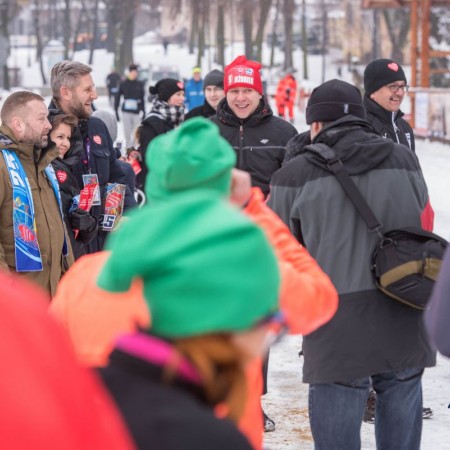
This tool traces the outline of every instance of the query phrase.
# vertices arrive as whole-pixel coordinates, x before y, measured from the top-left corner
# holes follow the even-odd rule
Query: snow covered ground
[[[265,448],[272,450],[294,450],[313,449],[313,444],[308,424],[307,403],[307,386],[301,383],[302,360],[297,356],[301,346],[301,337],[291,335],[272,349],[269,373],[269,392],[263,401],[265,410],[276,422],[276,431],[265,434]],[[434,416],[424,422],[422,450],[450,449],[450,410],[447,406],[450,402],[450,360],[439,357],[437,368],[427,369],[424,378],[424,405],[433,408]],[[429,188],[433,206],[436,214],[435,231],[445,237],[450,239],[450,146],[426,141],[417,141],[417,151]],[[152,63],[178,65],[182,78],[190,78],[192,67],[196,64],[195,55],[190,55],[186,48],[170,45],[167,57],[161,45],[134,45],[135,61],[144,66]],[[14,49],[8,64],[21,67],[23,74],[23,87],[28,88],[41,86],[38,64],[34,60],[34,51],[26,49]],[[97,86],[104,86],[106,76],[111,69],[113,60],[112,55],[102,50],[95,53],[93,77]],[[321,70],[322,62],[320,56],[312,55],[308,60],[310,79],[301,82],[309,88],[321,83],[322,77]],[[363,424],[362,431],[362,449],[367,450],[375,449],[373,425]],[[325,80],[337,77],[336,63],[340,56],[331,52],[327,56],[326,73]],[[206,52],[202,67],[204,74],[217,67],[213,61],[213,55]],[[227,50],[226,57],[227,63],[243,52],[242,45],[237,44]],[[269,84],[276,84],[278,68],[269,72],[266,68],[263,73]],[[299,51],[293,56],[300,79],[302,72],[302,58]],[[299,131],[305,129],[304,116],[297,113],[295,125]],[[109,109],[106,97],[100,97],[96,103],[98,109]],[[76,53],[76,59],[87,63],[88,51]],[[344,69],[341,77],[347,81],[352,82],[351,73]],[[263,55],[263,62],[267,62],[270,52],[266,49]],[[119,123],[119,139],[123,138],[123,127]],[[278,52],[275,59],[279,64],[282,60],[282,55]]]

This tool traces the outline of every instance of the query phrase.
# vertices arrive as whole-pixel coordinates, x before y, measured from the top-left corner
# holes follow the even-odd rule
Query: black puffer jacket
[[[404,113],[401,111],[393,112],[387,111],[367,96],[363,96],[364,105],[367,112],[367,120],[372,126],[378,134],[385,138],[391,139],[394,142],[408,146],[415,153],[415,140],[413,131],[410,125],[403,119]]]
[[[148,168],[146,162],[146,153],[148,149],[148,146],[153,139],[157,136],[168,132],[174,129],[174,124],[158,113],[154,112],[150,112],[148,116],[143,120],[139,129],[139,150],[142,156],[141,168],[143,168],[136,178],[136,186],[141,189],[145,188],[145,183],[148,172]]]
[[[194,117],[203,117],[208,118],[216,114],[216,110],[214,110],[206,100],[205,100],[204,104],[195,108],[194,108],[188,112],[185,116],[185,120],[187,120]]]
[[[103,381],[120,411],[136,444],[138,450],[158,449],[171,450],[251,450],[251,445],[231,421],[217,418],[208,404],[202,387],[173,375],[174,379],[171,383],[165,380],[163,368],[158,364],[146,361],[119,350],[114,350],[110,356],[108,367],[100,370]]]
[[[273,173],[281,167],[285,155],[287,142],[297,134],[297,130],[290,123],[274,115],[270,107],[263,97],[256,111],[246,119],[242,120],[236,117],[230,108],[225,98],[219,103],[216,115],[212,116],[211,120],[218,125],[222,136],[233,146],[237,156],[236,168],[249,172],[251,176],[253,185],[261,188],[266,197],[269,192],[270,179]]]
[[[389,298],[376,287],[371,272],[371,255],[379,239],[376,233],[369,233],[366,225],[325,161],[306,147],[302,153],[285,165],[273,175],[269,205],[284,221],[298,241],[304,245],[331,279],[339,294],[339,309],[330,321],[312,333],[304,337],[303,344],[304,357],[303,378],[306,383],[346,382],[371,375],[414,368],[435,366],[435,354],[428,343],[422,319],[422,311],[416,310]],[[428,192],[417,158],[406,146],[397,144],[376,134],[368,123],[356,117],[346,116],[325,126],[314,138],[314,143],[324,143],[333,148],[385,230],[411,226],[429,225],[430,211]]]
[[[126,178],[118,162],[111,138],[108,129],[102,120],[97,117],[91,116],[88,120],[79,120],[79,126],[74,129],[71,138],[71,146],[68,152],[65,156],[65,160],[69,160],[72,171],[80,187],[84,186],[82,175],[90,173],[97,174],[100,186],[102,199],[108,182],[109,183],[118,183],[126,185]],[[86,246],[86,253],[93,253],[102,250],[108,233],[99,229],[95,237]],[[127,186],[125,196],[124,211],[136,206],[136,202],[133,195]],[[92,207],[90,213],[94,217],[99,221],[104,209],[102,205]],[[49,106],[49,109],[59,109],[53,99]]]

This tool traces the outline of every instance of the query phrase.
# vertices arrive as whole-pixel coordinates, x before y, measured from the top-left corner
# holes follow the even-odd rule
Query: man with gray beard
[[[100,195],[102,199],[108,183],[118,183],[126,185],[125,176],[116,158],[112,140],[107,128],[103,121],[91,115],[93,111],[93,103],[98,97],[91,74],[92,68],[80,62],[65,60],[54,65],[51,72],[51,85],[53,97],[49,108],[51,112],[61,112],[74,115],[79,119],[78,126],[74,131],[71,138],[71,146],[65,158],[78,181],[80,189],[84,187],[83,175],[92,177],[91,179],[97,180],[100,186]],[[107,233],[100,228],[97,235],[86,247],[86,253],[93,253],[103,248]],[[125,209],[135,206],[136,203],[131,192],[127,186],[125,197]],[[104,206],[99,204],[92,207],[90,214],[100,220],[104,212]]]

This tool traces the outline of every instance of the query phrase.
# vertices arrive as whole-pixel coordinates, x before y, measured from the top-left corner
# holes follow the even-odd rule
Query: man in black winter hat
[[[303,381],[309,384],[309,415],[315,450],[356,449],[361,447],[360,431],[370,386],[377,391],[376,448],[419,450],[422,424],[422,395],[421,380],[424,367],[434,366],[436,357],[428,342],[422,319],[422,313],[389,298],[376,287],[371,274],[371,255],[379,239],[376,233],[371,233],[328,165],[327,160],[306,145],[298,155],[273,174],[268,204],[283,220],[300,243],[304,245],[331,279],[339,294],[338,311],[328,323],[303,338]],[[366,120],[361,95],[355,86],[340,80],[332,80],[324,83],[313,91],[306,110],[312,145],[320,143],[330,146],[348,172],[377,217],[387,230],[407,226],[432,227],[432,213],[428,199],[428,192],[417,159],[408,148],[378,135]]]
[[[193,109],[188,112],[185,117],[185,121],[193,117],[200,116],[208,118],[216,114],[217,107],[221,100],[225,97],[224,84],[224,72],[216,69],[206,75],[203,81],[203,88],[205,96],[204,104]]]
[[[390,139],[397,143],[406,145],[413,151],[415,151],[415,143],[413,131],[411,127],[403,118],[404,113],[400,109],[401,104],[409,88],[407,84],[407,79],[403,69],[398,63],[390,59],[377,59],[368,64],[364,72],[364,87],[365,91],[364,100],[364,105],[366,108],[369,122],[382,137]]]

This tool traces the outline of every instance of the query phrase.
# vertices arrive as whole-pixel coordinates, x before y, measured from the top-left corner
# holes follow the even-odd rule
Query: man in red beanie
[[[210,119],[219,126],[221,134],[233,147],[237,155],[237,168],[249,172],[251,176],[253,185],[261,188],[266,197],[269,192],[269,185],[272,174],[281,167],[287,142],[297,134],[297,130],[288,122],[274,115],[263,94],[263,87],[260,73],[261,63],[249,60],[242,54],[225,68],[224,86],[225,98],[219,104],[215,115]]]
[[[218,105],[216,115],[212,116],[211,120],[218,125],[221,134],[232,146],[237,155],[237,168],[248,172],[251,176],[252,185],[261,188],[266,198],[269,193],[269,185],[272,174],[281,167],[285,154],[287,142],[298,132],[290,123],[274,115],[263,94],[263,87],[260,73],[261,63],[249,60],[242,54],[225,67],[224,87],[225,97]],[[265,431],[274,431],[275,423],[264,414],[265,426]],[[267,379],[268,357],[263,367],[264,383],[264,395],[267,391]]]

